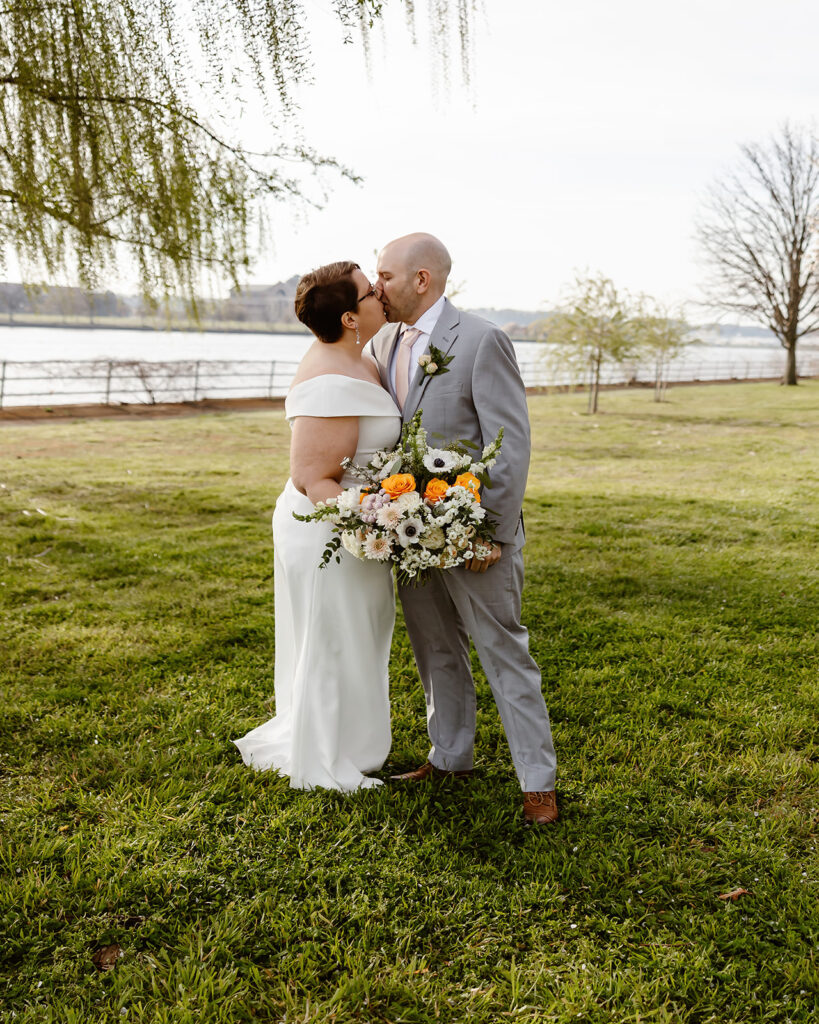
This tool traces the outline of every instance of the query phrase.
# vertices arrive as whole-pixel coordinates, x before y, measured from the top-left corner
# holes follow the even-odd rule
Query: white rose
[[[428,530],[421,539],[421,543],[424,548],[431,549],[439,549],[443,547],[445,543],[445,537],[444,532],[439,526],[434,526]]]
[[[359,507],[360,501],[360,487],[353,487],[343,491],[338,495],[337,504],[340,511],[351,511]]]
[[[412,511],[419,507],[422,502],[421,496],[415,491],[411,491],[400,495],[393,500],[392,504],[397,507],[403,512]]]
[[[363,550],[362,546],[356,537],[355,533],[347,531],[341,534],[341,542],[344,549],[357,558],[363,558]]]

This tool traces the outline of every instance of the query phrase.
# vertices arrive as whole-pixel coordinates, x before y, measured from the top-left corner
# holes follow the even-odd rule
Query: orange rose
[[[435,504],[444,498],[450,485],[446,481],[439,478],[432,478],[428,483],[423,496],[430,504]]]
[[[371,493],[370,489],[364,489],[360,492],[359,499],[359,503],[361,504],[366,496],[367,496]]]
[[[459,475],[456,479],[454,486],[461,486],[469,489],[472,493],[476,501],[480,504],[480,488],[481,484],[479,479],[474,475],[468,472]]]
[[[415,477],[411,474],[395,474],[388,477],[381,483],[381,487],[385,490],[391,499],[395,499],[402,494],[412,492],[415,488]]]

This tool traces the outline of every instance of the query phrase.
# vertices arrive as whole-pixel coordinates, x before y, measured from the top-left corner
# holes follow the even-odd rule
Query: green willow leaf
[[[157,302],[181,293],[196,313],[195,297],[205,279],[241,284],[266,229],[271,201],[316,202],[305,170],[358,180],[353,172],[301,143],[292,88],[310,78],[311,64],[307,17],[299,0],[10,0],[0,8],[0,260],[14,253],[28,282],[69,275],[88,288],[97,287],[125,258],[135,267],[144,296]],[[260,154],[238,142],[236,128],[220,110],[233,111],[252,94],[261,98],[273,128],[274,147]],[[385,6],[382,0],[333,0],[332,6],[344,33],[364,37]],[[429,16],[450,12],[465,47],[474,0],[438,0]]]

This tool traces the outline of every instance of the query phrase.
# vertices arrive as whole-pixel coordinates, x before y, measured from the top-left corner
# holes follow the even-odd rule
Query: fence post
[[[0,410],[3,406],[6,371],[6,361],[2,361],[0,364]]]
[[[113,366],[112,361],[109,360],[107,364],[106,387],[104,404],[109,406],[110,402],[111,381],[112,375],[112,370]]]
[[[268,390],[268,399],[273,397],[274,380],[275,376],[276,362],[275,360],[271,362]]]
[[[195,403],[198,399],[199,381],[200,365],[200,361],[197,360],[195,364],[194,381],[193,400]]]

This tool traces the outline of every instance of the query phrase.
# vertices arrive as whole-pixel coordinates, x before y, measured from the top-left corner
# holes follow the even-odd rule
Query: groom
[[[469,649],[471,635],[503,722],[523,796],[524,817],[527,824],[548,825],[559,817],[554,790],[556,762],[547,710],[542,696],[540,671],[528,651],[528,632],[520,623],[524,533],[521,512],[530,455],[530,434],[525,392],[509,337],[489,322],[457,310],[443,295],[452,263],[444,245],[432,235],[417,233],[389,242],[379,254],[376,292],[390,321],[369,343],[384,386],[396,398],[406,422],[422,407],[422,424],[433,440],[440,434],[441,445],[465,438],[482,449],[504,427],[503,445],[492,473],[493,487],[484,498],[498,524],[491,553],[483,560],[474,559],[455,569],[437,573],[422,587],[399,587],[399,594],[425,695],[431,748],[426,764],[393,779],[412,783],[434,777],[471,775],[477,712]],[[451,358],[446,374],[426,374],[418,360],[432,345]]]

